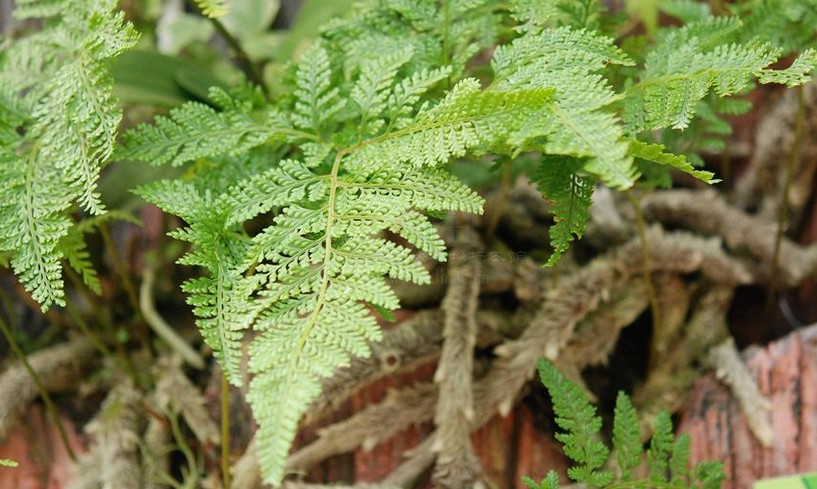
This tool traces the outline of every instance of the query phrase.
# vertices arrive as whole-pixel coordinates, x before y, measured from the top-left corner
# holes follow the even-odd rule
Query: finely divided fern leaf
[[[690,439],[688,435],[682,435],[675,441],[672,430],[672,424],[668,413],[662,412],[658,415],[649,449],[646,454],[648,473],[643,479],[638,469],[645,457],[640,436],[640,424],[635,410],[629,398],[622,392],[618,394],[614,413],[613,442],[617,471],[600,469],[607,461],[609,451],[605,445],[597,439],[601,426],[601,421],[585,393],[577,386],[563,377],[553,365],[542,359],[537,365],[541,380],[550,393],[557,425],[566,432],[555,434],[556,439],[564,444],[564,453],[578,465],[568,468],[568,475],[573,481],[583,483],[589,487],[631,487],[663,489],[681,489],[691,487],[713,489],[719,487],[724,478],[723,464],[718,462],[702,462],[689,469]],[[554,489],[558,487],[558,478],[553,470],[538,484],[532,479],[524,476],[523,481],[530,489]]]
[[[189,280],[183,286],[197,319],[197,325],[206,343],[211,347],[227,378],[234,385],[241,386],[240,366],[243,332],[252,324],[251,282],[240,272],[250,243],[226,224],[230,206],[226,200],[201,191],[190,183],[178,181],[163,181],[147,186],[140,187],[136,193],[166,211],[181,216],[189,226],[172,231],[171,235],[180,240],[194,243],[193,249],[178,261],[183,264],[203,267],[207,272],[206,276]]]
[[[776,71],[766,68],[780,58],[782,51],[768,43],[756,42],[743,44],[735,42],[742,26],[740,19],[711,17],[668,32],[648,55],[641,80],[628,91],[626,115],[630,132],[637,132],[668,127],[679,129],[687,128],[696,113],[696,104],[712,91],[721,97],[738,93],[756,79],[763,83],[782,83],[792,87],[808,80],[806,74],[813,70],[817,61],[812,50],[805,51],[789,69]]]
[[[601,469],[609,454],[609,450],[598,438],[602,423],[601,418],[597,416],[596,411],[580,388],[564,378],[560,372],[550,363],[540,359],[537,366],[541,381],[551,394],[557,425],[565,431],[554,435],[562,444],[565,454],[578,464],[569,468],[568,473],[571,479],[592,486],[602,486],[608,484],[614,477],[613,472]]]
[[[108,73],[112,60],[135,43],[139,35],[120,13],[114,14],[115,1],[29,1],[20,1],[16,13],[19,18],[54,17],[43,23],[43,30],[0,49],[0,85],[7,97],[13,90],[22,101],[10,107],[18,114],[5,122],[13,125],[14,132],[3,132],[4,145],[0,173],[4,194],[0,207],[2,234],[0,249],[11,252],[11,266],[25,287],[44,310],[55,304],[64,305],[61,260],[67,251],[74,265],[80,266],[83,261],[76,249],[62,249],[63,239],[72,225],[67,213],[75,203],[90,214],[101,214],[104,210],[96,190],[96,183],[101,169],[110,157],[121,114],[111,95],[113,83]]]

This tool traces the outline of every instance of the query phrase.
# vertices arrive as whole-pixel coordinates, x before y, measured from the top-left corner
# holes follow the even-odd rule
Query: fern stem
[[[662,317],[659,303],[652,278],[652,272],[651,257],[646,230],[646,226],[643,214],[640,207],[640,202],[637,196],[636,197],[631,189],[624,192],[627,198],[633,207],[635,218],[635,222],[643,257],[642,274],[653,318],[653,341],[651,342],[650,363],[656,361],[656,340],[662,337]]]
[[[223,482],[223,489],[231,489],[230,454],[230,428],[229,401],[229,390],[230,388],[226,373],[222,367],[221,372],[221,466]]]
[[[800,156],[804,133],[806,110],[805,93],[802,84],[797,87],[798,99],[798,108],[796,116],[794,140],[786,163],[784,186],[781,193],[777,218],[777,227],[771,264],[772,268],[766,303],[767,319],[770,315],[779,286],[780,264],[780,255],[782,243],[789,216],[789,195],[793,181],[794,171]]]
[[[138,300],[135,288],[131,280],[124,262],[118,249],[113,241],[105,223],[100,223],[99,230],[104,244],[113,262],[115,270],[125,290],[132,309],[137,316],[140,314],[139,300]]]
[[[56,408],[40,377],[34,370],[29,363],[26,355],[22,350],[11,332],[5,320],[0,317],[0,328],[5,338],[15,355],[30,375],[43,402],[48,416],[55,425],[59,433],[61,440],[68,455],[72,462],[76,462],[77,458],[69,442],[66,430],[60,418]]]
[[[512,165],[511,160],[504,160],[502,168],[502,177],[498,196],[495,204],[493,207],[494,210],[485,232],[485,242],[489,244],[492,240],[495,232],[506,206],[508,194],[510,189],[512,174]]]

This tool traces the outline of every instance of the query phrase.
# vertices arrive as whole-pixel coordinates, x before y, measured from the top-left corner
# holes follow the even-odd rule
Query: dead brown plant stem
[[[140,309],[135,287],[131,280],[124,262],[120,254],[118,249],[113,241],[106,225],[102,223],[99,227],[101,237],[107,250],[110,255],[114,265],[115,270],[125,290],[134,314],[140,317]]]
[[[10,347],[18,359],[23,365],[31,377],[45,406],[48,415],[57,428],[62,442],[67,453],[72,462],[76,462],[77,458],[69,442],[67,433],[54,404],[41,379],[31,366],[26,355],[22,350],[11,332],[5,320],[0,317],[0,328]]]
[[[224,489],[231,489],[230,442],[230,432],[229,428],[230,424],[229,409],[229,395],[230,387],[225,373],[222,369],[221,374],[221,466]]]
[[[657,338],[661,337],[660,332],[662,319],[660,307],[652,278],[652,269],[651,258],[644,217],[641,209],[640,200],[631,190],[627,190],[625,194],[631,205],[634,211],[635,222],[643,258],[642,274],[647,295],[649,300],[651,312],[653,317],[653,327],[654,331],[653,338]],[[651,344],[650,360],[653,362],[656,357],[655,344]]]
[[[804,133],[806,109],[805,93],[802,85],[797,87],[798,101],[798,108],[796,118],[794,138],[786,166],[785,180],[778,207],[777,226],[771,265],[772,269],[766,303],[766,317],[770,318],[779,283],[780,266],[779,262],[781,249],[787,223],[789,210],[789,195],[792,184],[795,167],[800,156]]]

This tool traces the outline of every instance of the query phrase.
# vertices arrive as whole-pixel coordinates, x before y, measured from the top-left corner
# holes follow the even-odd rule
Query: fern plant
[[[186,223],[171,235],[191,245],[180,263],[201,268],[204,274],[183,284],[199,328],[231,383],[240,384],[243,343],[249,340],[250,402],[259,425],[258,444],[265,480],[278,484],[284,476],[284,462],[303,412],[320,393],[321,382],[356,356],[368,356],[370,343],[381,337],[375,314],[387,316],[400,305],[386,279],[429,283],[429,273],[414,256],[419,252],[444,261],[446,249],[433,220],[447,211],[482,212],[483,198],[448,172],[446,164],[459,159],[477,165],[492,158],[537,157],[539,167],[530,175],[551,202],[555,223],[550,230],[553,265],[584,230],[594,189],[600,184],[624,190],[643,177],[657,182],[671,167],[711,183],[714,175],[693,166],[697,143],[689,135],[724,133],[720,116],[748,107],[727,97],[744,93],[756,83],[801,84],[810,79],[817,53],[805,48],[786,70],[768,68],[806,42],[802,35],[781,37],[772,26],[807,18],[810,11],[788,2],[785,10],[774,14],[762,0],[738,3],[732,16],[716,16],[701,2],[628,2],[648,6],[654,20],[656,6],[683,21],[677,28],[652,25],[653,37],[616,41],[614,19],[597,0],[486,0],[438,1],[371,0],[324,25],[317,40],[286,68],[273,87],[244,86],[211,90],[207,102],[189,102],[125,134],[116,158],[189,168],[184,178],[141,186],[136,192]],[[42,18],[42,29],[0,44],[0,245],[16,275],[43,309],[64,304],[63,261],[76,270],[91,289],[100,290],[82,236],[108,218],[96,188],[101,169],[110,161],[122,112],[112,97],[111,63],[139,37],[112,1],[19,0],[15,14],[18,19]],[[584,458],[578,474],[590,483],[606,483],[602,464],[606,447],[575,445]],[[228,1],[195,1],[207,17],[223,16]]]
[[[104,212],[96,186],[100,171],[112,154],[122,112],[111,95],[113,82],[108,73],[112,60],[135,43],[139,35],[120,13],[116,13],[114,0],[51,1],[20,0],[14,13],[16,19],[42,18],[43,28],[20,39],[0,43],[0,186],[4,193],[0,205],[0,250],[11,252],[10,264],[22,283],[44,310],[55,304],[65,305],[61,262],[64,257],[95,287],[88,262],[82,259],[82,240],[68,237],[72,224],[71,213],[78,207],[87,214],[98,215]]]
[[[171,234],[192,246],[182,263],[203,268],[205,275],[184,284],[202,334],[232,383],[239,384],[242,340],[249,337],[250,401],[258,424],[259,457],[266,481],[278,484],[284,476],[284,462],[303,412],[320,393],[321,382],[356,356],[366,356],[380,334],[373,311],[387,316],[400,305],[386,278],[428,283],[429,275],[415,258],[417,250],[444,261],[447,251],[428,216],[450,211],[482,212],[482,198],[450,174],[445,165],[454,159],[513,158],[525,152],[542,156],[533,178],[553,204],[555,223],[550,230],[554,264],[585,227],[593,190],[599,182],[619,190],[631,187],[643,168],[675,168],[712,183],[713,174],[695,169],[684,156],[672,153],[675,133],[693,128],[710,100],[744,92],[753,83],[804,84],[817,61],[815,51],[805,50],[787,70],[769,70],[785,51],[762,39],[745,40],[745,26],[738,17],[715,17],[706,9],[685,26],[658,29],[650,51],[619,47],[606,32],[602,5],[594,1],[517,1],[407,2],[365,2],[324,26],[320,37],[286,70],[270,101],[252,87],[211,91],[212,106],[193,101],[126,133],[119,157],[158,165],[195,163],[185,179],[142,186],[137,193],[187,223]],[[602,445],[585,442],[591,431],[568,443],[584,465],[572,472],[590,484],[604,485],[613,475],[600,469],[607,452]],[[670,461],[673,451],[657,436],[653,459]],[[634,455],[621,462],[631,469]],[[487,64],[487,49],[497,45]],[[386,239],[386,231],[402,238]]]
[[[548,390],[552,400],[557,425],[565,431],[554,436],[562,443],[565,455],[577,464],[567,469],[570,480],[584,484],[589,488],[687,488],[718,489],[725,476],[722,462],[700,462],[690,469],[689,465],[690,435],[684,434],[675,439],[669,414],[663,411],[657,416],[653,435],[646,453],[641,443],[640,426],[637,413],[626,394],[619,392],[616,400],[612,441],[615,455],[608,465],[610,450],[598,437],[603,423],[583,390],[568,380],[549,362],[540,359],[537,368],[542,382]],[[551,471],[538,483],[529,477],[523,477],[523,482],[531,489],[558,489],[559,478],[555,471]],[[645,470],[639,469],[646,460]]]

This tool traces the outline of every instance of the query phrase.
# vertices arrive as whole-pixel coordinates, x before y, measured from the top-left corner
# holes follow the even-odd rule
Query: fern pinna
[[[187,179],[144,186],[138,193],[187,222],[172,235],[193,245],[181,263],[202,267],[207,275],[184,284],[199,327],[232,383],[239,384],[242,339],[249,336],[250,401],[259,426],[259,455],[266,481],[279,484],[299,419],[320,392],[322,380],[357,356],[369,355],[369,343],[381,337],[374,312],[386,314],[400,306],[385,278],[427,283],[430,275],[414,258],[414,249],[444,261],[446,248],[426,214],[454,210],[480,213],[483,199],[449,173],[444,165],[455,159],[479,159],[493,154],[512,158],[523,152],[542,155],[539,172],[532,175],[553,205],[556,222],[551,231],[555,260],[583,230],[594,187],[600,182],[621,190],[632,186],[646,165],[677,168],[709,182],[713,174],[694,169],[684,157],[669,152],[677,142],[654,129],[693,128],[711,93],[723,96],[739,92],[753,80],[801,84],[815,59],[809,50],[787,71],[765,69],[783,52],[764,43],[740,44],[740,20],[714,18],[706,11],[688,27],[661,30],[655,49],[679,54],[660,59],[621,49],[597,29],[600,3],[471,0],[466,2],[364,2],[343,18],[333,20],[284,76],[272,103],[251,89],[211,91],[212,106],[193,101],[127,133],[121,158],[160,164],[197,163]],[[502,39],[488,65],[480,64],[484,51]],[[387,239],[387,231],[402,239]]]

